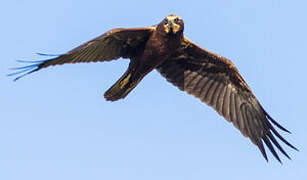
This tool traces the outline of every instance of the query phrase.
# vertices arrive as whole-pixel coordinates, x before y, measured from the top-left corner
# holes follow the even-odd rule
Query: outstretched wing
[[[283,142],[292,148],[298,150],[283,138],[275,129],[271,123],[275,125],[279,128],[287,132],[290,132],[284,128],[271,118],[269,114],[265,111],[256,98],[233,64],[228,59],[209,52],[197,46],[186,38],[182,42],[182,48],[179,50],[160,66],[157,69],[167,80],[176,86],[181,90],[193,95],[198,98],[203,102],[212,107],[222,116],[228,121],[233,123],[235,127],[239,129],[244,136],[249,137],[254,144],[257,145],[266,160],[268,160],[263,143],[264,142],[278,161],[281,162],[279,157],[274,148],[273,143],[286,157],[290,158],[275,138],[274,135],[278,137]]]
[[[19,71],[9,75],[14,75],[25,72],[26,73],[20,76],[15,79],[16,80],[26,75],[34,72],[46,67],[56,65],[61,65],[67,63],[95,62],[102,61],[108,61],[122,57],[125,58],[130,58],[135,56],[139,51],[143,50],[145,44],[155,27],[135,28],[120,28],[111,30],[96,38],[88,42],[87,42],[72,50],[55,58],[47,60],[41,61],[33,61],[32,65],[16,68],[14,69]]]

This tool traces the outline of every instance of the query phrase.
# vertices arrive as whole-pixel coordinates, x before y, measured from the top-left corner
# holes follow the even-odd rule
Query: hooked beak
[[[180,25],[176,24],[174,21],[174,19],[170,19],[166,25],[165,23],[165,30],[167,34],[171,32],[174,34],[176,34],[180,29]]]

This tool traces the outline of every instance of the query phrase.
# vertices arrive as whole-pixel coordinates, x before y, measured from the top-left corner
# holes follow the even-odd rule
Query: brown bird
[[[265,159],[268,161],[263,141],[277,160],[281,162],[279,156],[275,150],[274,145],[289,159],[291,158],[280,145],[275,136],[287,145],[296,150],[298,150],[282,137],[273,126],[274,125],[284,131],[291,133],[276,122],[264,109],[258,101],[246,83],[230,60],[201,48],[189,40],[183,35],[184,27],[184,21],[178,16],[174,15],[170,15],[157,25],[149,27],[137,28],[120,28],[111,30],[96,38],[64,54],[52,59],[41,61],[33,61],[34,64],[16,69],[21,71],[10,74],[11,75],[27,72],[21,76],[17,77],[16,80],[26,75],[47,67],[55,65],[61,65],[67,63],[98,62],[109,61],[120,58],[130,58],[130,63],[128,69],[123,75],[104,95],[107,101],[115,101],[126,97],[147,74],[156,68],[169,82],[176,86],[181,90],[193,95],[205,103],[213,108],[228,121],[233,123],[235,127],[239,129],[244,136],[249,138],[260,150]]]

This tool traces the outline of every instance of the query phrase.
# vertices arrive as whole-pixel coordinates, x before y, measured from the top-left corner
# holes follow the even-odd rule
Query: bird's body
[[[146,42],[142,51],[138,51],[135,56],[130,59],[130,63],[128,69],[120,79],[105,93],[104,97],[108,100],[113,101],[126,97],[126,96],[142,79],[145,76],[154,69],[160,65],[165,61],[176,51],[177,51],[181,44],[183,37],[183,27],[181,32],[168,34],[164,31],[163,24],[159,24],[156,31],[153,31]],[[170,16],[170,21],[177,16]]]
[[[165,36],[162,32],[157,31],[153,32],[145,46],[145,48],[143,52],[139,58],[135,60],[139,62],[139,67],[137,71],[138,71],[143,74],[143,73],[147,74],[163,62],[177,50],[180,46],[183,36],[174,35],[172,36]],[[131,62],[134,62],[134,59],[132,59]]]
[[[264,109],[258,101],[231,61],[223,57],[219,56],[199,47],[188,39],[183,35],[184,25],[183,20],[178,16],[174,15],[170,15],[157,25],[149,27],[139,28],[120,28],[111,30],[100,36],[72,50],[67,53],[51,59],[42,61],[25,67],[17,68],[23,71],[11,74],[14,75],[23,72],[27,73],[16,78],[16,80],[25,75],[49,66],[68,63],[108,61],[122,57],[130,59],[129,67],[122,77],[103,95],[108,101],[115,101],[126,97],[146,75],[156,68],[169,82],[176,86],[181,90],[193,95],[205,103],[213,108],[228,121],[233,123],[236,128],[240,130],[243,135],[250,138],[253,143],[258,146],[264,157],[267,158],[263,142],[265,143],[276,159],[280,159],[273,146],[274,144],[286,157],[290,158],[276,140],[274,135],[293,149],[297,149],[288,142],[275,130],[274,125],[283,130],[289,132],[275,121]]]

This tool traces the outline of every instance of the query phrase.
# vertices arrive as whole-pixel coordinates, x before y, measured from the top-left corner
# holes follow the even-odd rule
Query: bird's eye
[[[166,19],[164,19],[164,24],[168,24],[168,20]]]
[[[174,19],[174,23],[178,24],[177,23],[179,22],[179,18],[177,17]]]

